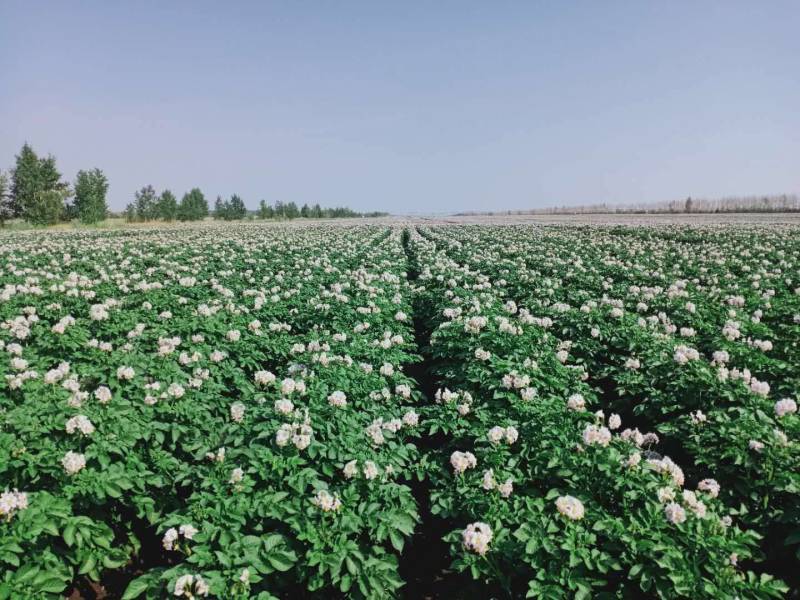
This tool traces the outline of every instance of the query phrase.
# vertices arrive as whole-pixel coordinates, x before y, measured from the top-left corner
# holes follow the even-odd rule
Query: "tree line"
[[[225,201],[220,195],[215,199],[213,211],[209,211],[209,205],[201,190],[195,188],[185,194],[179,203],[170,190],[165,190],[159,194],[149,185],[136,192],[134,201],[128,205],[125,211],[126,219],[130,222],[141,222],[158,220],[169,221],[185,221],[200,220],[212,215],[213,219],[230,221],[250,218],[288,220],[299,218],[321,219],[372,217],[385,216],[389,213],[375,211],[366,213],[357,212],[345,207],[324,208],[317,204],[311,206],[304,204],[299,208],[295,202],[286,202],[278,201],[270,205],[262,198],[256,211],[249,211],[242,198],[235,193]]]
[[[192,221],[201,220],[208,216],[209,208],[207,200],[199,188],[194,188],[184,194],[179,202],[176,197],[169,189],[164,190],[158,195],[152,185],[146,185],[134,194],[134,201],[128,204],[124,212],[125,217],[128,222],[163,221]]]
[[[78,218],[83,223],[94,223],[105,218],[108,211],[106,200],[108,181],[101,169],[80,170],[72,186],[61,178],[54,156],[39,157],[30,145],[25,143],[16,158],[15,167],[8,173],[0,172],[0,224],[4,225],[8,219],[19,218],[36,225],[47,225]]]
[[[568,215],[591,214],[708,214],[731,213],[783,213],[800,212],[800,198],[793,194],[729,197],[715,199],[694,199],[690,197],[685,199],[651,203],[631,204],[610,204],[606,203],[585,205],[552,207],[539,209],[508,211],[499,211],[483,213],[473,212],[457,213],[457,216],[483,215]]]
[[[111,216],[107,203],[108,179],[101,169],[80,170],[72,184],[64,180],[57,168],[55,156],[39,157],[29,144],[25,143],[15,159],[15,167],[5,172],[0,170],[0,225],[11,219],[22,219],[34,225],[51,225],[59,222],[77,220],[87,224],[97,223]],[[217,197],[213,211],[209,211],[209,203],[199,188],[194,188],[184,194],[180,200],[168,189],[158,193],[150,184],[134,193],[134,199],[122,213],[128,222],[163,221],[194,221],[204,219],[210,215],[220,220],[238,220],[247,218],[278,219],[313,218],[317,219],[384,216],[388,214],[379,212],[360,213],[345,207],[323,208],[318,204],[311,206],[305,204],[299,208],[295,202],[277,202],[270,204],[261,199],[257,211],[249,211],[241,197],[234,194],[227,200]]]
[[[262,219],[284,219],[307,218],[317,219],[342,218],[374,217],[387,216],[389,213],[376,211],[364,213],[357,212],[345,207],[323,208],[318,204],[311,206],[304,204],[299,209],[295,202],[284,203],[280,201],[276,202],[272,205],[267,204],[265,200],[260,200],[257,216]]]

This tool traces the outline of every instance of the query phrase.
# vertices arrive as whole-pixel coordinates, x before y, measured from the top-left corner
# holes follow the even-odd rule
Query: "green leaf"
[[[404,545],[404,538],[394,530],[390,530],[389,533],[390,540],[392,545],[398,552],[402,552]]]
[[[789,545],[800,544],[800,528],[792,533],[785,539],[784,544]]]
[[[0,555],[0,560],[17,567],[21,566],[20,565],[20,558],[15,554],[11,552],[6,552]]]
[[[150,575],[145,575],[131,581],[125,591],[121,599],[122,600],[131,600],[139,596],[148,589],[150,580]]]
[[[403,514],[395,514],[392,518],[392,524],[394,527],[407,535],[412,535],[414,528],[414,520],[410,516]]]
[[[348,572],[352,575],[356,575],[358,571],[358,569],[355,563],[350,557],[351,556],[347,556],[345,560],[346,565]]]
[[[85,574],[93,570],[97,563],[96,558],[90,554],[86,558],[79,568],[78,573],[81,574]]]
[[[279,534],[271,534],[262,538],[263,545],[266,552],[270,552],[280,544],[283,540],[283,536]]]
[[[41,524],[42,529],[46,532],[53,536],[59,536],[57,524],[52,520],[48,520]]]
[[[63,538],[67,545],[71,547],[75,544],[75,540],[76,526],[73,524],[68,524],[64,529],[63,534]]]
[[[352,582],[352,578],[348,573],[342,576],[340,583],[339,588],[341,592],[346,593],[351,588]]]
[[[271,566],[277,570],[283,572],[290,570],[293,566],[294,562],[293,556],[286,552],[279,552],[268,555],[267,559]]]
[[[21,583],[31,582],[37,575],[41,570],[38,566],[30,564],[26,564],[16,572],[15,577],[16,582]]]
[[[57,575],[54,575],[49,577],[39,584],[36,587],[38,591],[50,593],[61,593],[67,586],[67,582]]]

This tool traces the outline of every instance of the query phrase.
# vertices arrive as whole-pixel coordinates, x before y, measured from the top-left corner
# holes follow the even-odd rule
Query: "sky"
[[[64,176],[71,182],[79,169],[102,168],[110,179],[109,206],[121,210],[144,184],[181,194],[196,185],[211,199],[238,193],[252,209],[260,199],[388,211],[397,214],[523,209],[602,202],[627,203],[698,197],[800,192],[800,1],[536,2],[403,1],[327,2],[116,2],[0,0],[0,169],[8,169],[25,140],[40,154],[53,153]]]

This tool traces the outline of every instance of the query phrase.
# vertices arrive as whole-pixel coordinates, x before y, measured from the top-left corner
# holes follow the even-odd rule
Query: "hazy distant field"
[[[760,224],[783,223],[800,225],[800,213],[727,213],[723,214],[594,214],[568,215],[510,215],[474,216],[420,216],[408,217],[413,222],[464,224],[516,224],[535,223],[572,224],[623,224],[627,225],[670,224],[694,225],[715,224]]]

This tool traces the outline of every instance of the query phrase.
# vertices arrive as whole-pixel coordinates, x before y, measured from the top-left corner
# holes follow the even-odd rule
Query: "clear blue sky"
[[[197,185],[210,197],[239,193],[252,208],[260,198],[386,210],[396,213],[527,208],[593,202],[633,202],[740,194],[800,191],[800,1],[768,2],[463,2],[49,2],[1,0],[0,5],[0,168],[8,168],[25,139],[41,154],[55,153],[62,171],[71,181],[79,168],[101,167],[110,176],[110,206],[120,210],[145,183],[181,193]]]

